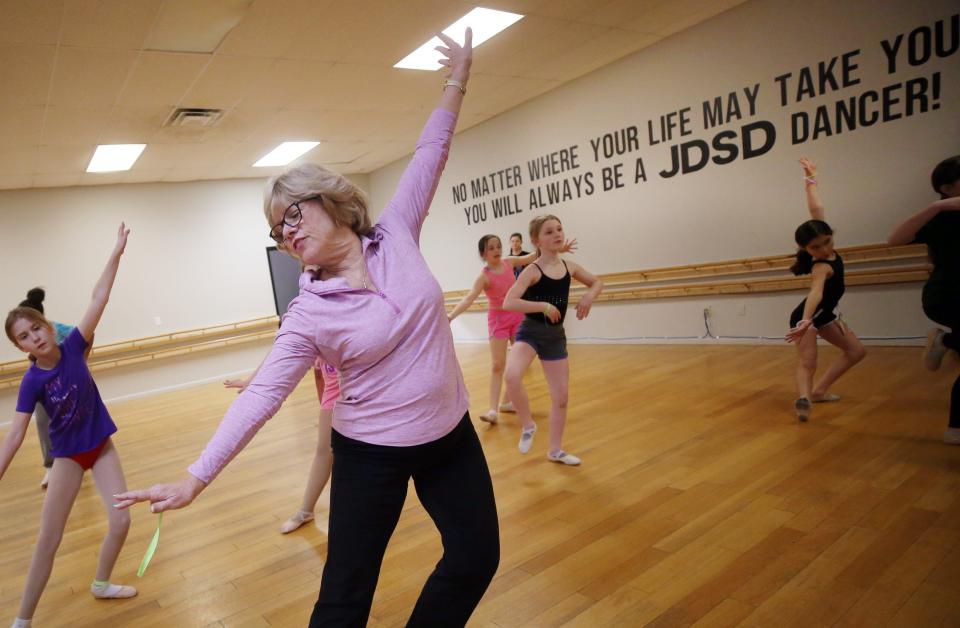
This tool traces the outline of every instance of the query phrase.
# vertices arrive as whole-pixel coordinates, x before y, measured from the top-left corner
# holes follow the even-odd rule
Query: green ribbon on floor
[[[151,561],[157,548],[159,542],[163,513],[161,512],[158,517],[158,521],[156,530],[148,546],[137,572],[137,577],[142,577]]]

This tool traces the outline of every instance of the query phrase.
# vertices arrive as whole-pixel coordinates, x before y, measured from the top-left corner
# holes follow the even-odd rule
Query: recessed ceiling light
[[[113,144],[111,145],[99,145],[87,167],[86,172],[112,172],[129,170],[137,160],[147,144]]]
[[[299,142],[283,142],[252,165],[258,167],[281,166],[286,165],[311,150],[320,143],[316,141],[303,141]]]
[[[467,27],[471,27],[473,31],[473,47],[475,48],[524,17],[523,15],[477,7],[443,30],[444,34],[462,44],[464,33]],[[433,71],[443,67],[439,62],[442,57],[441,53],[433,48],[444,45],[438,37],[433,37],[392,67],[399,68]]]

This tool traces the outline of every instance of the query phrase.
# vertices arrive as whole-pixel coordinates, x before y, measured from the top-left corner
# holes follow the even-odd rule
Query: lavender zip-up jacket
[[[446,315],[441,287],[430,271],[418,247],[421,228],[445,164],[457,117],[452,111],[437,109],[430,116],[394,195],[370,234],[360,238],[369,277],[379,291],[350,288],[342,277],[321,281],[308,271],[300,277],[300,294],[290,303],[272,349],[255,378],[234,401],[201,456],[187,470],[198,479],[209,484],[278,409],[318,357],[340,371],[341,396],[334,409],[333,428],[342,435],[371,444],[395,446],[411,446],[433,441],[451,432],[468,409],[468,399]]]

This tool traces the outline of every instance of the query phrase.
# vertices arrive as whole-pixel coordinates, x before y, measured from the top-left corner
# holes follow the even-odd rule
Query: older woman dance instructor
[[[492,485],[484,455],[469,417],[467,394],[455,353],[440,287],[419,251],[420,232],[445,162],[472,62],[471,32],[467,30],[463,47],[442,34],[444,65],[451,69],[437,109],[429,117],[414,154],[378,224],[371,226],[363,194],[344,178],[312,164],[293,168],[268,183],[265,206],[275,239],[302,262],[322,270],[300,276],[300,295],[290,304],[271,351],[258,373],[229,409],[217,431],[183,481],[116,495],[119,508],[149,499],[153,513],[188,506],[269,419],[318,357],[341,372],[341,397],[334,410],[332,439],[333,457],[328,555],[310,626],[364,626],[367,620],[385,548],[400,516],[410,477],[422,504],[440,530],[444,554],[424,586],[408,626],[464,626],[496,571],[499,559],[498,523]]]

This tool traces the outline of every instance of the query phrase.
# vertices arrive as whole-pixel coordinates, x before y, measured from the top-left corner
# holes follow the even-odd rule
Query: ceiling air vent
[[[222,109],[192,108],[177,108],[172,112],[165,125],[169,127],[190,128],[196,129],[214,127],[222,117],[224,112]]]

